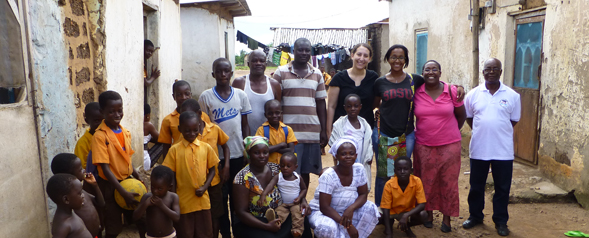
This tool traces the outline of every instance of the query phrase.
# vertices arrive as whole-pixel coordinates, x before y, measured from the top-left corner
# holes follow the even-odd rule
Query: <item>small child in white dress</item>
[[[371,169],[370,171],[373,156],[372,145],[372,129],[366,120],[362,117],[358,116],[362,107],[361,100],[357,94],[349,94],[344,101],[344,108],[347,114],[346,116],[342,116],[334,122],[332,131],[329,142],[331,148],[337,140],[345,136],[351,138],[358,146],[356,151],[358,155],[355,162],[363,165],[367,178],[371,178]],[[368,189],[370,192],[371,184],[368,181]],[[338,164],[334,156],[334,165]]]
[[[287,219],[290,213],[292,219],[292,225],[291,232],[294,237],[300,237],[304,230],[304,216],[306,211],[301,210],[300,203],[306,196],[307,188],[303,181],[295,171],[298,166],[296,154],[289,152],[283,154],[280,160],[280,171],[279,175],[274,177],[263,191],[257,204],[261,207],[263,202],[266,202],[266,196],[276,184],[280,191],[282,198],[282,203],[275,211],[282,224]]]

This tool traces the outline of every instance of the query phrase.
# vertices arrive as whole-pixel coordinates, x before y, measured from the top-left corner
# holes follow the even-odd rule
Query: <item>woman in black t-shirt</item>
[[[360,96],[362,105],[359,115],[367,121],[371,128],[374,128],[374,122],[373,105],[374,99],[373,88],[375,80],[378,78],[378,74],[374,71],[366,69],[372,58],[373,54],[373,50],[371,46],[365,43],[361,43],[354,46],[351,52],[352,56],[353,66],[349,69],[337,73],[331,80],[328,95],[327,122],[327,135],[331,136],[332,127],[333,123],[342,116],[346,115],[344,108],[344,100],[348,94],[356,94]],[[373,137],[377,135],[375,129]]]

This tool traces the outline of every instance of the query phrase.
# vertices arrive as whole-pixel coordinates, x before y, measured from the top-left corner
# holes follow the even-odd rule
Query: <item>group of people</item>
[[[163,119],[159,134],[149,122],[147,110],[144,142],[155,141],[163,144],[163,163],[152,170],[150,192],[137,201],[137,194],[126,191],[120,183],[128,178],[141,179],[131,161],[131,134],[119,124],[124,114],[122,98],[117,92],[107,91],[100,94],[98,103],[87,103],[84,116],[90,127],[77,144],[75,154],[63,153],[54,157],[51,168],[55,175],[47,183],[47,194],[58,206],[51,231],[55,237],[98,237],[103,229],[107,237],[116,237],[122,230],[123,219],[135,221],[141,237],[219,237],[250,237],[332,237],[368,237],[380,220],[386,225],[385,234],[391,238],[394,220],[398,220],[400,229],[413,237],[411,226],[421,224],[430,229],[433,225],[433,209],[443,213],[442,232],[451,232],[450,217],[457,217],[459,212],[458,181],[460,166],[461,136],[460,129],[466,120],[474,131],[470,148],[471,166],[470,217],[462,226],[468,229],[483,222],[484,184],[491,165],[495,182],[494,219],[499,235],[507,235],[507,204],[513,159],[513,127],[519,119],[519,95],[500,82],[501,64],[497,59],[486,60],[484,68],[485,84],[473,89],[465,96],[464,88],[440,81],[441,64],[431,59],[423,67],[423,75],[405,73],[403,69],[409,65],[409,51],[404,45],[392,45],[383,58],[391,65],[391,71],[382,77],[366,68],[374,55],[369,44],[359,44],[351,49],[352,68],[339,72],[332,77],[327,91],[324,72],[310,65],[311,42],[303,37],[294,42],[294,61],[278,68],[271,78],[265,75],[266,57],[263,51],[253,51],[249,57],[250,74],[231,80],[233,74],[231,62],[224,57],[213,61],[212,73],[217,85],[201,93],[198,101],[193,99],[190,84],[182,80],[174,82],[172,95],[177,108]],[[319,184],[310,203],[306,199],[310,173],[320,175]],[[329,144],[335,166],[327,168],[322,167],[321,150]],[[119,193],[130,210],[124,209],[115,202],[115,190]],[[371,183],[373,157],[377,162],[376,181]],[[375,201],[368,201],[368,192],[375,189]]]

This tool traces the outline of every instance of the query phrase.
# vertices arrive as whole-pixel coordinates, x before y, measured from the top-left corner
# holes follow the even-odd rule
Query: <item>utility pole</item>
[[[473,66],[473,75],[472,79],[471,88],[478,86],[479,82],[479,16],[480,18],[479,11],[479,0],[471,0],[471,4],[472,8],[471,8],[472,40]]]

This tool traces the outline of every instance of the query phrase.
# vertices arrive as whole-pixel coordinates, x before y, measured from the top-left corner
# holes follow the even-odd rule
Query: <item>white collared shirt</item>
[[[481,160],[513,160],[514,156],[513,127],[510,121],[520,121],[521,109],[520,95],[512,89],[501,83],[500,87],[493,96],[484,84],[477,87],[472,90],[466,95],[465,104],[467,118],[472,118],[473,122],[472,135],[470,143],[470,158]]]

